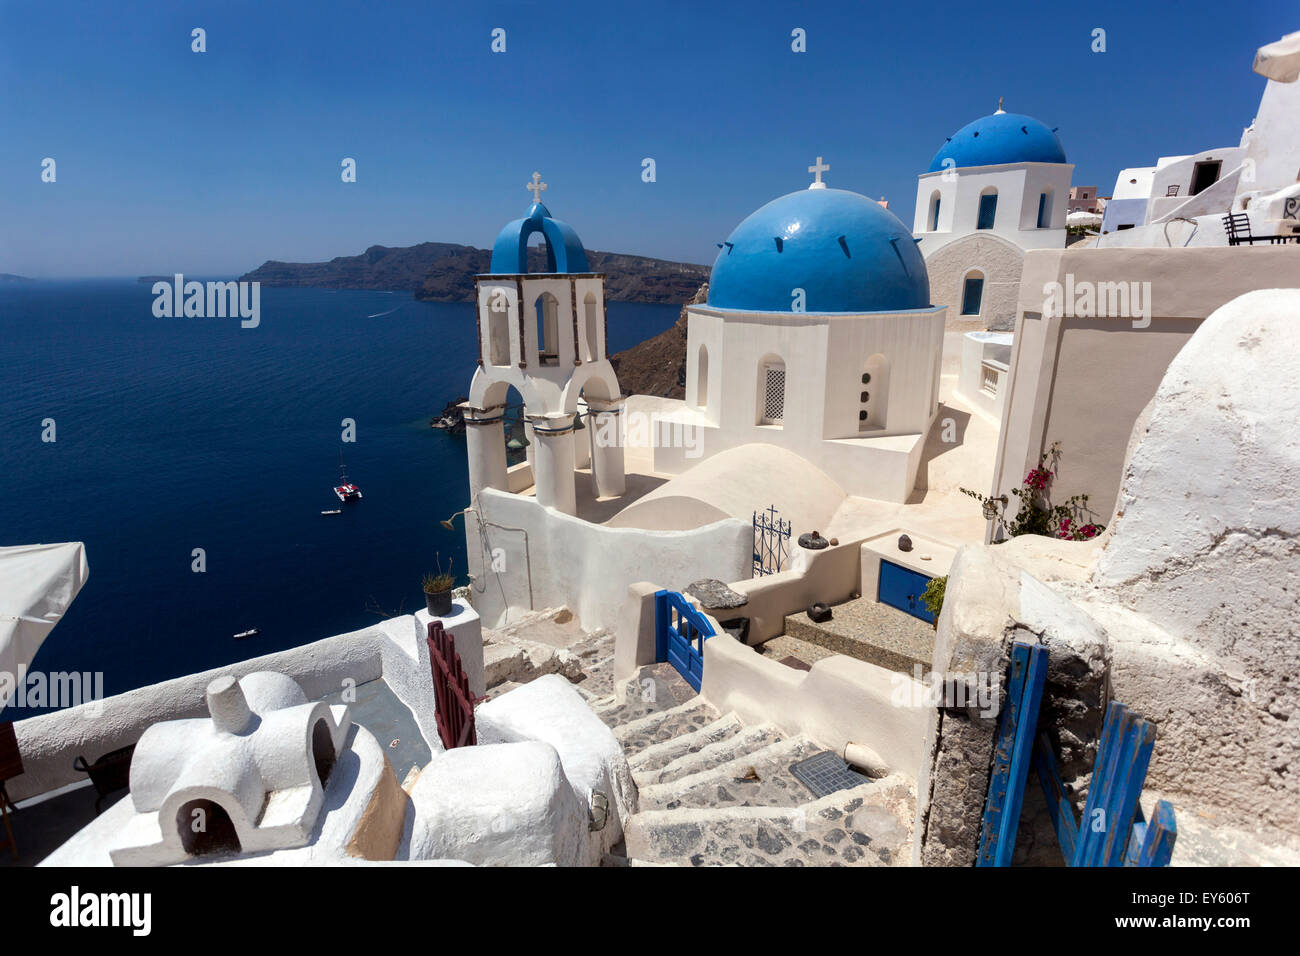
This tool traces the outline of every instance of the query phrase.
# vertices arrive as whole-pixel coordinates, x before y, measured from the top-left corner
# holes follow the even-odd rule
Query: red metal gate
[[[435,620],[428,625],[427,644],[429,648],[436,706],[436,723],[444,748],[449,749],[476,744],[473,696],[459,656],[455,649],[453,636],[445,631],[441,621]]]

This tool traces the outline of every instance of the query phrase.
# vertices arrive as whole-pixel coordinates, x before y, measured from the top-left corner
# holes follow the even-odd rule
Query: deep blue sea
[[[462,524],[447,532],[438,522],[469,503],[463,439],[428,428],[429,418],[467,389],[475,366],[475,323],[472,305],[418,303],[407,293],[262,288],[260,327],[243,330],[238,319],[154,318],[151,286],[130,280],[0,284],[0,464],[0,545],[85,541],[89,581],[40,651],[32,668],[49,671],[102,671],[107,695],[341,633],[423,606],[421,576],[434,568],[436,554],[463,576],[465,560]],[[621,350],[664,330],[676,320],[678,306],[609,304],[610,349]],[[340,450],[365,499],[345,508],[331,492],[338,479]],[[356,443],[339,442],[345,417],[356,421]],[[42,419],[54,418],[57,441],[42,443]],[[205,551],[206,572],[191,571],[195,548]],[[261,635],[238,642],[231,635],[252,628]],[[343,507],[343,515],[323,517],[321,510]],[[11,708],[5,720],[27,715]]]

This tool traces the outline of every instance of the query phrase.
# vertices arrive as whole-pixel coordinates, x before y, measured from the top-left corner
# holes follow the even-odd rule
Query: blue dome
[[[1059,139],[1053,131],[1037,120],[1026,115],[1001,112],[977,119],[955,132],[936,154],[929,168],[930,173],[943,170],[945,160],[952,159],[956,167],[986,166],[1028,162],[1067,163],[1066,155]]]
[[[715,307],[745,311],[791,312],[795,289],[805,290],[804,310],[810,313],[900,311],[930,307],[927,267],[909,230],[898,218],[875,201],[854,192],[829,188],[800,190],[770,201],[741,222],[723,245],[712,269],[707,302]]]
[[[528,240],[533,233],[541,232],[545,240],[548,273],[587,273],[589,267],[583,246],[575,231],[568,224],[553,218],[543,203],[535,202],[530,206],[526,217],[510,222],[502,229],[494,243],[489,274],[500,275],[515,275],[528,273],[527,260]]]

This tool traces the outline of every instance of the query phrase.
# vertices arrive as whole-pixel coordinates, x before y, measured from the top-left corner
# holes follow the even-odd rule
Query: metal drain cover
[[[857,787],[865,783],[870,782],[871,778],[854,770],[835,752],[823,751],[790,766],[790,771],[815,797],[819,798],[839,791]]]

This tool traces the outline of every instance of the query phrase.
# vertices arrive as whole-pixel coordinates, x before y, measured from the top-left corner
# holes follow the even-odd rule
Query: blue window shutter
[[[977,229],[993,229],[995,220],[997,201],[997,194],[981,195],[978,214]]]

